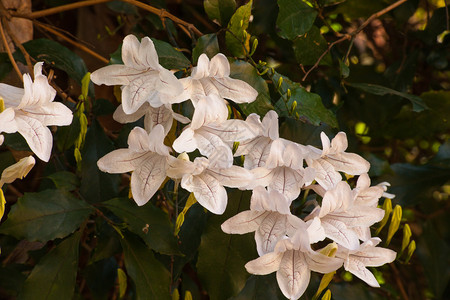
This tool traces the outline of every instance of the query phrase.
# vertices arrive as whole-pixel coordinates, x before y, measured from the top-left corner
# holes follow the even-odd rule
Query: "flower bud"
[[[405,224],[403,230],[403,236],[401,249],[401,253],[403,253],[403,252],[406,248],[410,242],[411,234],[412,236],[411,230],[408,224]]]
[[[390,245],[389,244],[392,238],[397,231],[399,227],[401,221],[402,215],[402,209],[400,205],[396,205],[393,211],[391,220],[388,231],[388,236],[386,241],[386,245]]]

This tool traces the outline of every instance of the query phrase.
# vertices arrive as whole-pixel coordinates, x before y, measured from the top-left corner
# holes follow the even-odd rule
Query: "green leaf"
[[[251,65],[244,61],[236,60],[230,64],[230,77],[237,79],[243,80],[249,84],[258,91],[258,95],[255,101],[247,104],[245,103],[239,105],[244,113],[248,115],[252,113],[256,113],[262,116],[264,116],[268,111],[273,109],[271,102],[269,91],[266,81],[258,74],[256,69]]]
[[[402,97],[407,99],[412,102],[413,107],[413,111],[418,112],[428,109],[428,107],[419,96],[414,95],[397,91],[386,87],[374,84],[364,83],[351,83],[347,82],[346,85],[353,87],[368,93],[376,95],[383,96],[387,94],[390,94]]]
[[[180,254],[175,236],[173,234],[173,228],[168,218],[167,214],[160,209],[156,207],[150,202],[140,207],[135,204],[133,200],[125,198],[116,198],[102,203],[102,205],[111,211],[117,216],[121,218],[124,222],[128,224],[128,229],[141,237],[150,248],[158,252],[165,254]]]
[[[292,40],[293,39],[308,32],[311,28],[314,22],[317,15],[317,11],[313,8],[301,0],[278,0],[279,11],[277,21],[276,23],[280,30],[279,35],[283,38]]]
[[[235,297],[231,298],[233,300],[250,300],[259,299],[282,300],[286,299],[279,288],[276,278],[275,273],[263,276],[259,275],[254,275],[250,276],[241,292]]]
[[[319,28],[312,26],[312,28],[306,33],[302,35],[295,39],[293,45],[297,62],[303,65],[314,65],[322,54],[326,51],[327,47],[327,43],[321,34]],[[331,64],[331,56],[329,52],[321,59],[320,64]]]
[[[127,273],[134,283],[136,287],[137,300],[156,299],[171,299],[170,294],[170,272],[157,260],[155,258],[152,251],[136,237],[131,234],[125,234],[125,238],[120,241],[124,252],[125,262]]]
[[[232,296],[237,294],[245,285],[247,279],[250,275],[245,269],[244,264],[257,257],[256,248],[254,240],[254,234],[236,235],[230,235],[223,232],[220,227],[223,222],[241,211],[249,208],[249,204],[250,192],[243,192],[238,190],[234,190],[228,193],[229,202],[227,209],[223,215],[214,215],[210,217],[201,240],[198,257],[197,268],[200,279],[208,293],[211,299],[227,299]]]
[[[197,64],[198,58],[201,54],[205,53],[210,59],[218,53],[220,52],[219,50],[219,46],[217,36],[216,34],[207,34],[202,36],[197,40],[197,44],[193,50],[192,58],[194,64]]]
[[[158,55],[160,65],[167,69],[181,69],[186,68],[190,65],[190,61],[179,51],[175,49],[168,43],[152,38],[156,50]]]
[[[76,198],[72,194],[59,190],[46,190],[38,193],[26,193],[12,208],[7,220],[2,225],[0,229],[0,233],[11,235],[18,239],[26,239],[30,241],[37,241],[46,242],[58,238],[63,238],[77,229],[80,225],[92,212],[93,208],[85,202]]]
[[[85,143],[81,153],[82,155],[82,163],[81,178],[80,193],[89,203],[96,203],[108,200],[117,196],[120,176],[116,174],[109,174],[100,171],[97,166],[97,161],[106,154],[114,150],[113,144],[105,134],[102,128],[98,122],[94,120],[87,133]]]
[[[250,49],[249,40],[251,36],[245,32],[248,27],[252,8],[252,0],[250,0],[248,3],[239,7],[233,15],[228,25],[228,31],[226,32],[225,39],[227,47],[234,56],[239,57],[245,57],[249,53]]]
[[[53,182],[57,189],[61,189],[69,191],[73,191],[74,190],[79,186],[80,182],[77,176],[73,173],[66,171],[62,171],[58,172],[55,172],[46,177],[49,178]]]
[[[220,25],[224,25],[228,23],[236,8],[236,4],[235,0],[204,0],[204,3],[203,3],[205,11],[210,19],[216,22]]]
[[[7,53],[0,53],[0,80],[1,80],[7,76],[12,70],[13,69],[8,56]]]
[[[81,233],[79,232],[63,241],[44,256],[34,268],[25,282],[23,288],[18,297],[19,300],[49,300],[72,299],[74,292],[78,266],[79,246]]]
[[[46,63],[67,73],[69,77],[75,79],[81,87],[81,80],[87,72],[86,66],[83,60],[76,54],[60,44],[54,41],[46,39],[36,39],[25,43],[23,45],[26,51],[34,58],[39,61],[45,61]]]
[[[61,152],[67,150],[71,147],[73,146],[79,135],[81,130],[81,126],[80,119],[77,117],[73,117],[72,122],[69,126],[65,126],[59,127],[58,128],[56,136],[56,143],[58,148]]]

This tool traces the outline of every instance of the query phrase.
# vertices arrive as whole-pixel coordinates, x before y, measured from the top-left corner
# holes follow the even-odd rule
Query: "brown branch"
[[[311,72],[312,71],[319,66],[320,63],[324,56],[330,51],[333,46],[346,40],[350,39],[352,38],[348,35],[346,35],[335,41],[333,43],[329,44],[328,48],[323,52],[316,62],[306,73],[302,79],[302,81],[305,81],[308,76]]]
[[[383,9],[378,12],[373,14],[360,26],[355,31],[350,34],[353,35],[353,36],[357,34],[361,31],[375,19],[388,12],[394,9],[402,4],[409,0],[400,0]]]
[[[33,23],[39,27],[53,34],[74,46],[87,53],[105,63],[109,63],[109,60],[85,46],[73,40],[66,36],[62,33],[48,25],[35,20],[33,20]]]
[[[180,19],[177,17],[169,13],[165,10],[156,8],[144,3],[134,0],[120,0],[120,1],[128,3],[138,7],[164,18],[168,18],[176,23],[181,27],[179,28],[185,27],[190,31],[191,31],[200,37],[204,34],[201,32],[192,24]]]
[[[302,79],[302,81],[305,81],[310,72],[319,66],[320,62],[326,54],[330,51],[333,46],[346,40],[350,40],[353,41],[354,37],[360,32],[375,19],[399,6],[409,0],[400,0],[387,7],[373,14],[355,30],[350,33],[346,34],[341,38],[330,44],[323,54],[320,56],[316,62],[308,71]],[[345,60],[347,59],[351,49],[353,45],[352,41],[347,52]]]
[[[10,28],[8,22],[5,22],[4,25],[6,31],[13,42],[16,46],[21,51],[25,58],[26,63],[31,77],[34,79],[33,65],[32,65],[29,53],[26,51],[22,44],[17,38]]]
[[[19,69],[17,64],[13,56],[10,48],[9,47],[6,37],[3,27],[3,22],[7,22],[7,18],[6,17],[2,17],[0,23],[0,33],[2,40],[4,46],[12,65],[16,73],[22,82],[23,82],[23,76],[20,70]]]
[[[30,19],[34,19],[43,17],[55,14],[66,11],[84,7],[103,3],[112,1],[110,0],[88,0],[86,1],[82,1],[65,5],[63,5],[51,8],[33,12],[26,14],[24,14],[12,13],[12,16],[22,18]]]
[[[149,12],[157,15],[161,17],[170,19],[176,23],[181,29],[184,32],[191,37],[191,32],[192,32],[199,36],[203,35],[194,25],[183,20],[167,12],[166,10],[157,8],[136,0],[120,0],[120,1],[131,4],[135,6],[143,9]],[[99,4],[112,1],[110,0],[87,0],[65,5],[26,14],[11,13],[12,16],[21,18],[34,19],[43,17],[66,11],[75,9]]]
[[[401,276],[398,270],[395,266],[394,263],[390,263],[389,265],[393,271],[394,273],[394,277],[397,285],[404,300],[409,300],[409,298],[406,292],[403,284],[400,277],[402,277]]]

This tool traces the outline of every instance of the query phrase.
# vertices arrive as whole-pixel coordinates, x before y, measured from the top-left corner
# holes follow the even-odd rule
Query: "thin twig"
[[[0,34],[6,51],[16,73],[22,82],[23,82],[23,76],[20,70],[19,69],[17,64],[13,56],[10,48],[9,47],[6,37],[3,27],[3,22],[6,22],[6,17],[2,17],[0,23]]]
[[[17,38],[10,28],[7,21],[4,24],[6,31],[13,42],[16,46],[21,51],[25,58],[26,63],[30,74],[33,79],[34,79],[33,65],[32,65],[30,57],[31,57],[22,44]]]
[[[157,8],[136,0],[120,0],[120,1],[131,4],[135,6],[157,15],[164,18],[168,18],[175,22],[180,28],[184,32],[191,37],[191,32],[192,32],[199,36],[203,35],[194,25],[183,20],[167,12],[166,10]],[[26,14],[11,13],[12,16],[21,18],[34,19],[43,17],[66,11],[75,9],[99,4],[112,1],[110,0],[87,0],[65,5]]]
[[[330,51],[333,46],[337,44],[346,40],[350,39],[352,38],[348,35],[346,35],[335,41],[333,43],[329,44],[328,48],[323,52],[316,62],[306,73],[302,79],[302,81],[305,81],[308,76],[311,72],[313,70],[318,67],[321,61],[326,54]]]
[[[25,14],[14,13],[10,13],[15,17],[30,19],[34,19],[43,17],[59,13],[66,11],[84,7],[103,3],[112,1],[110,0],[88,0],[86,1],[81,1],[65,5],[63,5],[51,8],[33,12]]]
[[[133,0],[120,0],[120,1],[128,3],[138,7],[164,18],[168,18],[170,19],[180,26],[180,27],[184,32],[183,28],[186,27],[189,31],[185,31],[186,34],[191,35],[187,32],[191,31],[195,33],[196,35],[201,36],[204,34],[201,32],[192,24],[180,19],[177,17],[169,13],[165,10],[163,9],[159,9],[139,1]]]
[[[71,39],[63,34],[57,30],[48,25],[35,20],[33,20],[33,23],[39,27],[51,33],[52,33],[60,38],[74,46],[87,53],[101,61],[105,63],[109,63],[109,60],[85,46]]]
[[[355,31],[351,33],[351,35],[355,35],[359,33],[361,31],[375,19],[388,12],[394,9],[402,4],[409,0],[400,0],[383,9],[373,14],[360,26]]]
[[[390,263],[389,265],[393,271],[396,282],[397,285],[404,300],[409,300],[409,298],[406,292],[403,284],[400,278],[401,275],[400,274],[398,270],[395,266],[394,263]]]
[[[311,72],[313,70],[319,66],[320,62],[326,54],[330,51],[333,46],[346,40],[351,40],[350,46],[346,54],[344,62],[348,59],[348,56],[353,45],[353,40],[356,35],[360,32],[375,19],[388,12],[394,9],[402,4],[408,0],[400,0],[387,7],[373,14],[355,30],[350,33],[346,34],[341,38],[330,44],[323,54],[320,56],[316,62],[308,71],[302,79],[302,81],[305,81],[307,77]]]

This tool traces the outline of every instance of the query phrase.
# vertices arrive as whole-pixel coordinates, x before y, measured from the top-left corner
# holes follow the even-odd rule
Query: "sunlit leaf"
[[[221,25],[226,25],[234,12],[236,8],[236,4],[235,0],[204,0],[203,4],[205,11],[211,20],[215,21]]]
[[[226,33],[225,38],[227,47],[234,56],[239,57],[243,57],[250,52],[249,37],[246,31],[248,27],[251,13],[252,5],[252,0],[250,0],[248,3],[238,8],[231,18],[228,25],[228,30]]]
[[[288,39],[293,39],[308,32],[311,28],[317,15],[317,11],[313,8],[301,0],[278,0],[279,11],[277,21],[277,25],[281,31],[279,34],[282,37]]]

